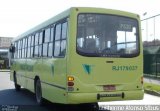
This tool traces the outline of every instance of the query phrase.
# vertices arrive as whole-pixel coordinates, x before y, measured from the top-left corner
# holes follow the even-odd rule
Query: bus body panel
[[[66,103],[66,60],[65,58],[60,60],[61,59],[49,59],[45,58],[47,59],[41,59],[35,60],[37,59],[32,60],[28,59],[26,63],[22,60],[20,60],[16,61],[16,64],[12,68],[16,66],[15,73],[16,71],[17,83],[18,84],[19,84],[25,88],[31,91],[31,92],[35,92],[34,88],[34,80],[37,75],[40,78],[41,82],[42,91],[43,97],[47,99],[52,102],[59,103]],[[12,74],[11,79],[13,82],[13,76]],[[27,64],[24,64],[25,63]]]
[[[102,9],[102,10],[80,8],[76,8],[78,9],[72,10],[70,18],[71,22],[71,27],[72,31],[71,33],[69,46],[68,46],[70,50],[68,52],[69,54],[68,59],[69,57],[68,68],[68,76],[73,76],[74,78],[74,90],[72,91],[68,91],[68,102],[73,104],[74,102],[76,103],[105,101],[112,100],[126,100],[139,99],[143,99],[143,94],[144,94],[142,81],[143,71],[143,54],[142,43],[140,42],[140,51],[139,55],[137,57],[127,58],[105,57],[86,57],[78,54],[76,50],[77,42],[76,38],[77,34],[77,18],[80,13],[92,13],[109,14],[130,17],[135,19],[138,21],[139,33],[139,34],[140,39],[138,40],[141,41],[140,21],[137,15],[131,14],[130,13],[118,12],[111,10],[107,11]],[[124,98],[120,97],[116,98],[117,97],[105,97],[102,99],[98,100],[97,98],[97,94],[117,94],[120,93],[124,93],[125,97]],[[108,86],[114,86],[115,90],[109,90]]]
[[[124,94],[125,92],[125,97],[123,98],[119,96],[120,97],[110,97],[109,96],[120,94],[123,92],[121,91],[112,92],[108,92],[92,93],[69,93],[68,96],[68,104],[73,104],[88,103],[102,102],[111,101],[117,101],[132,100],[139,100],[143,99],[144,92],[140,90],[133,90],[131,91],[123,91]],[[103,97],[102,97],[99,99],[97,99],[97,94],[99,94],[103,96]],[[106,95],[109,97],[105,97],[102,95]]]
[[[66,101],[65,94],[66,90],[65,92],[66,86],[66,58],[61,58],[63,59],[52,59],[54,60],[48,59],[43,59],[42,62],[43,60],[42,64],[43,62],[42,70],[44,70],[38,73],[41,73],[40,77],[42,77],[41,81],[42,89],[43,89],[42,91],[43,97],[53,102],[57,103],[57,102],[59,103],[60,101],[64,103]]]
[[[97,91],[96,86],[95,89],[89,89],[91,88],[92,84],[93,86],[96,85],[98,89],[98,91],[103,91],[103,89],[99,89],[98,87],[103,88],[103,85],[116,85],[118,89],[116,90],[121,90],[140,89],[142,88],[141,79],[142,75],[141,70],[142,72],[142,64],[136,61],[133,61],[134,59],[120,60],[112,59],[101,59],[95,58],[95,60],[89,58],[85,58],[81,57],[81,58],[76,57],[76,61],[73,57],[73,66],[72,64],[71,67],[74,67],[71,74],[75,77],[75,84],[79,85],[76,87],[81,87],[82,89],[78,91],[86,92],[90,91],[92,92],[93,90]],[[89,67],[90,72],[88,73],[85,68]],[[86,85],[86,86],[89,85],[90,88],[84,89],[85,87],[82,87]],[[106,61],[112,61],[115,63],[106,63]],[[91,60],[90,61],[92,62],[85,62],[87,61]],[[140,58],[137,58],[137,60],[140,60]],[[129,62],[128,64],[128,60],[133,62]],[[100,62],[102,63],[100,64],[96,64]],[[75,62],[78,64],[74,64]]]

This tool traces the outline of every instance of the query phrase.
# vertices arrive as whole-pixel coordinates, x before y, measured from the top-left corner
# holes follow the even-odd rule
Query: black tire
[[[91,106],[93,106],[93,110],[95,111],[99,111],[99,107],[98,103],[92,103]]]
[[[86,103],[81,105],[83,106],[81,107],[82,109],[80,110],[93,111],[99,111],[99,107],[98,103]]]
[[[38,104],[39,105],[43,105],[42,91],[41,88],[41,83],[39,79],[37,79],[35,83],[35,92],[36,100]]]
[[[16,91],[20,91],[21,90],[21,86],[17,84],[17,81],[16,74],[14,74],[14,83],[15,89]]]

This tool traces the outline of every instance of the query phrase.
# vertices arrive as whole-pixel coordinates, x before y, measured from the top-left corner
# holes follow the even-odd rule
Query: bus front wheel
[[[15,72],[14,74],[14,83],[15,89],[16,91],[20,91],[21,87],[21,86],[17,84],[17,78]]]
[[[43,101],[42,96],[41,83],[39,79],[37,79],[35,85],[35,92],[36,100],[39,105],[42,105]]]

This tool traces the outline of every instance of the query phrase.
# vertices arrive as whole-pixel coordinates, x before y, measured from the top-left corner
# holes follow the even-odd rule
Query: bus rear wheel
[[[42,105],[43,103],[42,95],[41,84],[40,79],[37,79],[35,83],[35,92],[36,100],[39,105]]]
[[[15,72],[14,74],[14,83],[15,89],[16,91],[20,91],[21,87],[21,86],[17,84],[17,78]]]
[[[91,111],[99,111],[99,107],[98,103],[86,103],[82,104],[82,108],[81,106],[82,110]]]

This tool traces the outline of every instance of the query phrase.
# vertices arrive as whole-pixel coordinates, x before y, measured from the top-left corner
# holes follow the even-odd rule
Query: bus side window
[[[29,36],[28,39],[28,45],[27,54],[27,58],[30,58],[30,53],[31,55],[30,51],[31,52],[30,48],[31,44],[31,36]]]
[[[23,42],[22,49],[22,58],[25,58],[25,38],[23,38]]]
[[[35,44],[34,42],[35,46],[34,53],[34,57],[38,57],[38,42],[39,38],[39,34],[38,31],[35,35]]]
[[[14,58],[16,58],[17,60],[18,56],[18,44],[16,40],[15,45],[15,49]]]
[[[21,40],[19,40],[18,43],[18,57],[20,60],[21,56]]]
[[[23,40],[22,39],[20,40],[21,44],[20,51],[21,51],[20,55],[22,59],[22,52],[23,44]]]
[[[60,56],[65,56],[66,50],[66,45],[67,31],[67,22],[66,22],[62,24],[62,32],[61,45],[61,49]]]
[[[53,44],[54,32],[54,24],[51,29],[50,35],[51,33],[50,37],[50,41],[48,45],[48,57],[52,57],[53,55]]]
[[[55,41],[54,52],[54,56],[57,57],[60,55],[60,45],[61,31],[61,24],[57,24],[55,28],[56,28],[55,31]]]
[[[47,57],[48,55],[48,46],[50,39],[50,27],[49,27],[45,29],[44,32],[44,37],[43,50],[43,57]]]
[[[19,47],[18,44],[19,46],[19,41],[17,41],[17,59],[19,59]]]
[[[48,46],[48,57],[52,57],[53,53],[53,42],[50,42]]]
[[[43,57],[47,57],[47,53],[48,43],[44,43],[43,46]]]
[[[61,24],[62,23],[60,23],[56,25],[55,35],[54,54],[55,57],[64,57],[66,52],[66,45],[67,31],[67,22],[65,22]]]
[[[31,57],[34,57],[34,45],[35,35],[32,35],[31,46]]]
[[[54,36],[54,24],[51,29],[51,36],[50,41],[53,42]]]
[[[28,40],[26,36],[25,41],[25,56],[24,54],[25,58],[27,58],[27,46]]]
[[[40,58],[42,55],[42,48],[43,36],[43,32],[41,31],[39,35],[39,47],[38,51],[39,49],[38,54]]]

